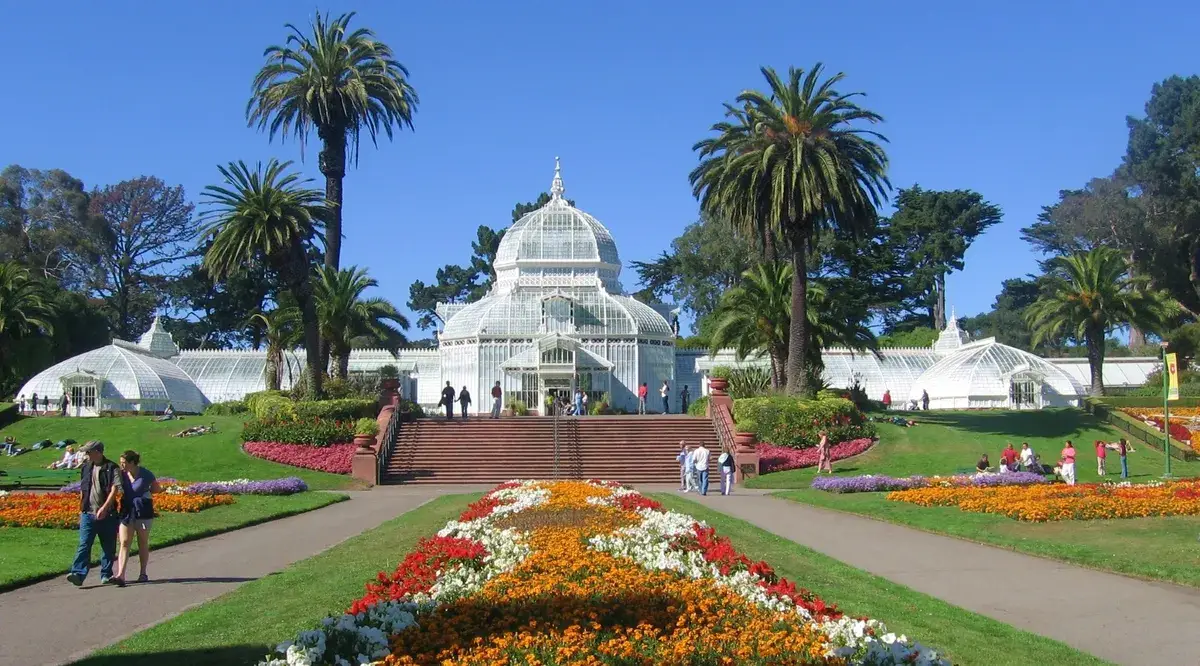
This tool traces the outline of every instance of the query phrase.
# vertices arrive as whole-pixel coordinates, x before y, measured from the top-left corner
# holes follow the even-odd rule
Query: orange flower
[[[1036,522],[1064,520],[1084,520],[1182,515],[1200,515],[1200,480],[1193,479],[1162,484],[1124,487],[1098,484],[983,487],[933,487],[891,492],[886,496],[889,500],[907,502],[923,506],[956,506],[964,511],[997,514],[1018,520]]]

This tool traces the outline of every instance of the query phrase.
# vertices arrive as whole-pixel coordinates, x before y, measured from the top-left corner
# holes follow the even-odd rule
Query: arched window
[[[544,332],[551,333],[568,333],[574,331],[574,303],[569,299],[559,296],[552,296],[542,300],[542,327]]]

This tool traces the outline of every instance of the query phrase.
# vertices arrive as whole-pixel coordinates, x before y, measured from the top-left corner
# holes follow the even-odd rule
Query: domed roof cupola
[[[550,200],[542,207],[524,216],[507,229],[498,249],[494,266],[497,276],[497,287],[502,292],[519,285],[543,287],[560,287],[602,285],[609,293],[620,293],[618,280],[621,264],[615,243],[610,233],[596,218],[570,205],[564,196],[565,190],[558,157],[550,191]]]

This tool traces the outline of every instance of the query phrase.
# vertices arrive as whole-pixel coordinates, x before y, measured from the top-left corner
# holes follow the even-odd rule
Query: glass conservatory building
[[[636,410],[638,385],[647,383],[653,398],[663,380],[670,382],[672,411],[680,410],[679,391],[686,385],[693,398],[707,393],[707,377],[715,366],[770,366],[766,358],[737,359],[731,349],[711,355],[705,350],[676,349],[676,311],[643,303],[624,293],[620,282],[621,262],[613,236],[596,218],[568,204],[557,159],[548,204],[514,222],[502,239],[494,265],[496,280],[489,294],[474,303],[439,304],[437,311],[442,320],[437,349],[352,350],[349,365],[351,373],[373,374],[386,364],[399,368],[403,393],[429,408],[436,406],[445,383],[471,391],[474,411],[488,412],[492,385],[499,380],[507,400],[518,399],[537,410],[548,393],[585,390],[593,401],[608,392],[615,407]],[[1024,408],[1076,404],[1091,383],[1086,359],[1045,359],[988,339],[971,342],[953,316],[935,344],[928,348],[889,348],[873,354],[840,349],[823,350],[824,380],[833,387],[863,386],[874,400],[889,390],[897,406],[928,393],[931,408]],[[119,341],[54,365],[32,378],[20,391],[25,398],[48,396],[55,408],[64,392],[70,399],[70,414],[84,416],[106,411],[161,411],[169,403],[180,412],[199,412],[209,403],[235,400],[265,388],[266,352],[247,350],[179,350],[157,321],[137,343]],[[1115,387],[1140,386],[1159,363],[1154,358],[1109,358],[1104,367],[1104,384]],[[281,386],[287,390],[300,376],[305,353],[297,350],[286,353]]]

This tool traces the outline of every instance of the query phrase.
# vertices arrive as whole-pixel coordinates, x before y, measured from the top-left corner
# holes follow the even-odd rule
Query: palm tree
[[[791,320],[788,346],[799,353],[789,355],[786,373],[789,393],[805,393],[808,381],[803,370],[809,347],[806,255],[820,232],[835,228],[857,233],[874,225],[878,208],[890,187],[885,175],[887,158],[879,142],[887,140],[879,133],[858,127],[859,122],[879,123],[882,116],[858,106],[853,99],[860,93],[842,94],[833,89],[845,77],[842,73],[821,81],[822,68],[819,64],[806,74],[802,69],[790,68],[786,82],[770,67],[761,70],[768,83],[769,94],[747,89],[735,99],[741,110],[725,105],[739,122],[721,122],[711,128],[718,134],[695,145],[702,162],[689,176],[702,210],[737,221],[754,216],[767,231],[758,233],[763,239],[776,232],[786,245],[794,271],[791,292],[792,311],[806,314]]]
[[[712,354],[722,348],[733,347],[739,361],[754,352],[766,352],[771,364],[771,379],[773,388],[781,388],[786,382],[790,356],[791,297],[794,269],[790,263],[777,262],[760,264],[745,272],[741,284],[725,293],[714,315],[716,323],[710,344]],[[835,346],[874,352],[879,348],[874,334],[861,323],[838,316],[832,300],[823,284],[814,281],[808,285],[808,357],[802,359],[804,371],[810,374],[809,380],[819,377],[822,369],[821,350]]]
[[[201,240],[212,239],[202,263],[214,280],[226,279],[258,261],[272,269],[295,300],[303,326],[309,391],[320,396],[323,373],[319,352],[320,340],[314,300],[312,296],[310,250],[321,239],[320,229],[329,209],[321,191],[303,186],[310,181],[287,171],[291,163],[270,160],[265,168],[259,163],[253,171],[242,161],[218,168],[224,180],[224,184],[207,186],[202,194],[209,208],[203,213],[208,225],[201,232]]]
[[[286,352],[298,346],[303,339],[303,329],[301,325],[301,314],[297,307],[276,307],[276,309],[263,313],[256,313],[250,316],[249,324],[262,327],[266,345],[267,361],[264,371],[264,378],[268,388],[272,390],[279,390],[282,384],[283,370],[287,363]]]
[[[8,357],[14,342],[29,336],[53,334],[54,305],[45,283],[34,279],[28,269],[14,261],[0,263],[0,368],[11,367]]]
[[[407,329],[410,322],[388,301],[381,298],[363,298],[363,292],[379,284],[364,270],[354,266],[347,269],[336,270],[325,266],[317,269],[314,278],[314,294],[322,338],[329,342],[337,378],[347,377],[350,350],[360,341],[381,345],[393,352],[408,341],[400,329]]]
[[[317,14],[307,34],[291,23],[284,25],[290,32],[284,45],[269,46],[265,51],[266,62],[254,78],[254,94],[246,106],[248,123],[268,132],[272,140],[277,133],[294,135],[303,146],[313,128],[323,144],[319,157],[319,169],[326,179],[326,197],[333,210],[327,225],[325,265],[335,269],[339,267],[342,236],[343,181],[348,154],[357,162],[360,136],[365,132],[375,146],[381,132],[391,139],[395,127],[410,127],[419,98],[407,79],[409,71],[396,60],[390,46],[378,41],[371,29],[348,30],[354,11],[330,21],[328,15]]]
[[[1107,247],[1098,247],[1089,251],[1053,258],[1049,265],[1049,281],[1041,296],[1028,309],[1026,317],[1032,330],[1034,344],[1069,336],[1085,344],[1091,373],[1091,395],[1104,395],[1103,370],[1106,337],[1115,329],[1125,326],[1135,326],[1145,332],[1162,332],[1169,324],[1169,320],[1179,312],[1179,307],[1166,293],[1150,288],[1148,278],[1131,276],[1126,260],[1118,250]]]

